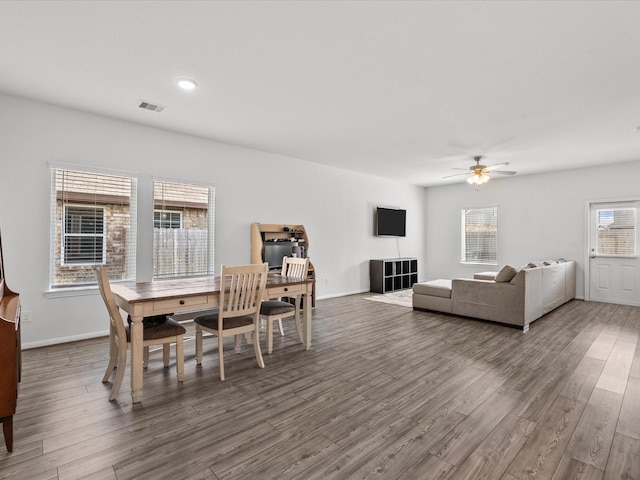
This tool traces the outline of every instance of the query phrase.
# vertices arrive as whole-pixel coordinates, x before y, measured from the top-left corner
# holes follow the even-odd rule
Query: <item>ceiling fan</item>
[[[482,165],[479,163],[484,156],[479,155],[472,157],[477,164],[471,166],[466,169],[461,169],[466,171],[465,173],[453,174],[441,178],[448,178],[463,175],[471,175],[467,178],[467,182],[473,185],[480,185],[485,183],[491,178],[486,173],[506,175],[514,175],[518,172],[503,170],[495,170],[495,168],[508,165],[510,163],[506,162],[490,166]],[[459,169],[458,167],[453,169]]]

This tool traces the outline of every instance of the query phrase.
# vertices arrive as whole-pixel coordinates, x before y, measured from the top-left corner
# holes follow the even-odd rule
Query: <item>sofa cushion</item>
[[[509,265],[505,265],[498,273],[495,278],[495,282],[500,283],[506,282],[510,282],[514,278],[517,273],[516,269]]]
[[[522,267],[525,268],[535,268],[544,266],[544,262],[542,261],[532,261],[534,262],[530,262],[524,266]]]
[[[473,277],[474,279],[495,281],[495,277],[497,276],[498,272],[494,271],[487,271],[483,272],[479,272],[474,274]]]
[[[427,281],[429,282],[415,283],[413,286],[413,292],[416,294],[434,296],[444,298],[451,298],[451,280],[445,279],[436,279],[438,280]]]

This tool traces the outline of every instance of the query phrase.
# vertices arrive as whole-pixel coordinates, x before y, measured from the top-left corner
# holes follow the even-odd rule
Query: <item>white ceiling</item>
[[[463,181],[465,177],[440,179],[472,164],[471,156],[483,153],[487,165],[506,162],[520,175],[599,164],[640,161],[640,2],[462,1],[453,2],[349,1],[4,1],[0,1],[0,91],[122,119],[419,185],[432,185]],[[197,80],[199,88],[191,92],[180,91],[174,80],[184,76]],[[141,99],[168,107],[161,114],[137,108]]]

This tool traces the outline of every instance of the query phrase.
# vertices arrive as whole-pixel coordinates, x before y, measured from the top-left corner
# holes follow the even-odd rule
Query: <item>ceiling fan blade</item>
[[[469,172],[465,172],[467,173],[461,173],[449,175],[440,178],[442,178],[443,179],[453,177],[465,175],[469,175]]]
[[[495,174],[510,175],[514,175],[518,172],[512,171],[502,171],[494,170],[489,173]]]
[[[498,167],[505,166],[509,165],[509,162],[504,162],[502,163],[489,166],[484,170],[487,171],[493,171],[494,168]]]

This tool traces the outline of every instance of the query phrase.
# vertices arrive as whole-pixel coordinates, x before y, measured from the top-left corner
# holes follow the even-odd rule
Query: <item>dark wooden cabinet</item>
[[[417,258],[394,258],[390,259],[380,259],[370,260],[370,291],[380,293],[386,293],[411,288],[413,284],[417,282],[418,275],[417,262]]]
[[[20,317],[20,304],[19,295],[9,289],[6,284],[4,274],[4,265],[2,255],[2,245],[0,237],[0,420],[2,424],[6,448],[10,453],[13,449],[13,416],[16,410],[18,390],[18,384],[20,380],[21,364]]]

